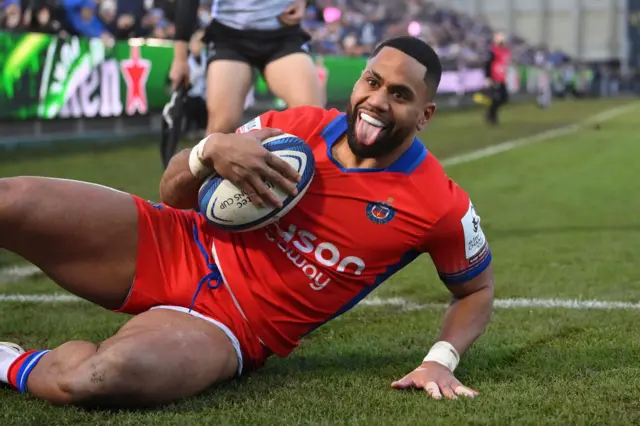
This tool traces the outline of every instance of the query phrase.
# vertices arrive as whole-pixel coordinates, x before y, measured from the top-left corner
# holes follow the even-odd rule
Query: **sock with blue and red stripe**
[[[51,351],[49,350],[32,350],[20,355],[10,366],[7,375],[9,384],[21,392],[27,392],[27,379],[34,368],[44,355]]]

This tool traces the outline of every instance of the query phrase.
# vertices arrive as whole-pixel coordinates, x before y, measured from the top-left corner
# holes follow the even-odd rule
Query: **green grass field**
[[[550,110],[540,110],[531,105],[511,105],[504,112],[502,127],[486,128],[477,110],[443,113],[436,118],[423,137],[430,150],[443,160],[508,141],[563,127],[562,135],[546,140],[535,139],[515,149],[447,168],[450,175],[471,194],[493,249],[498,304],[487,333],[468,351],[456,372],[462,382],[482,393],[476,400],[432,401],[422,392],[393,391],[389,385],[418,365],[434,341],[448,296],[427,257],[421,258],[373,293],[374,303],[360,306],[311,335],[289,359],[272,359],[262,371],[213,389],[201,396],[152,411],[85,411],[73,408],[57,408],[6,389],[0,389],[0,425],[160,425],[320,424],[389,425],[464,424],[640,424],[640,272],[637,251],[640,246],[640,134],[638,125],[640,102],[627,100],[557,102]],[[155,199],[161,171],[157,146],[145,143],[127,145],[1,153],[0,177],[31,174],[89,180]],[[14,340],[28,347],[51,347],[71,339],[101,340],[114,333],[128,318],[104,311],[85,302],[21,303],[0,300],[0,340]],[[0,280],[0,296],[64,293],[47,279],[37,276],[20,280]],[[605,309],[590,309],[584,302],[562,307],[549,307],[549,299],[627,303],[623,305],[604,304]],[[630,109],[604,121],[585,119],[629,103]],[[0,252],[0,269],[23,262],[14,256]],[[521,306],[509,305],[509,298],[517,298]]]

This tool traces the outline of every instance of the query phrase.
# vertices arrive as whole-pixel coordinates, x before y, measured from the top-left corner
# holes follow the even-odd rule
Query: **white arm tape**
[[[440,341],[434,344],[422,362],[436,362],[448,368],[452,372],[454,371],[460,361],[460,357],[456,349],[449,343],[445,341]]]
[[[213,173],[214,173],[214,170],[204,165],[202,160],[204,147],[209,138],[207,137],[198,143],[191,151],[189,157],[189,167],[191,172],[196,179],[202,180]]]

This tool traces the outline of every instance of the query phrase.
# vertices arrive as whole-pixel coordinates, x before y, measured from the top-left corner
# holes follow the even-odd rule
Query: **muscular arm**
[[[494,297],[493,272],[490,264],[483,272],[473,279],[463,284],[456,284],[448,286],[449,291],[453,294],[454,298],[453,302],[446,312],[438,341],[450,342],[456,349],[461,356],[485,330],[491,316]]]
[[[193,176],[189,168],[189,156],[191,149],[184,149],[172,158],[167,168],[162,177],[160,185],[160,198],[163,203],[176,208],[183,209],[192,209],[197,207],[198,202],[197,195],[201,182]]]
[[[272,182],[291,195],[297,195],[296,186],[300,179],[296,170],[284,160],[268,152],[260,142],[271,137],[281,134],[280,129],[264,128],[249,133],[231,134],[212,134],[202,141],[202,153],[198,156],[206,174],[214,171],[231,182],[246,193],[255,205],[263,206],[269,203],[280,208],[281,202],[274,192],[267,187],[265,180]],[[189,159],[192,149],[185,149],[173,157],[161,179],[160,188],[161,201],[170,206],[181,209],[192,209],[198,207],[198,191],[206,176],[199,179],[194,176],[189,165]]]

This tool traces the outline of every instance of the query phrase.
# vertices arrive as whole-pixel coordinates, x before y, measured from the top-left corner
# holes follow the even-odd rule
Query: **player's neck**
[[[390,166],[397,161],[403,153],[407,150],[411,143],[404,143],[391,153],[383,157],[373,158],[365,158],[357,157],[350,149],[346,135],[344,135],[332,146],[332,156],[341,166],[347,169],[370,169],[385,168]]]

